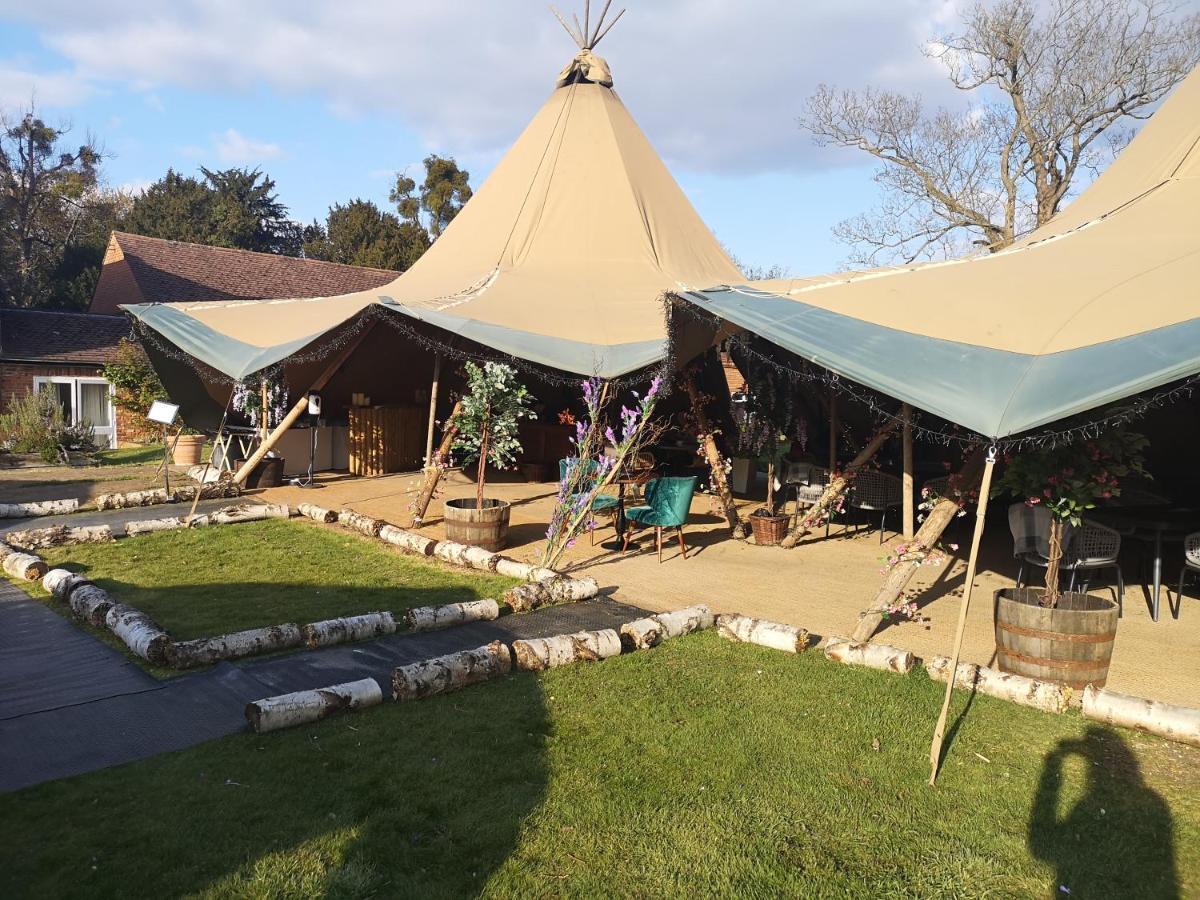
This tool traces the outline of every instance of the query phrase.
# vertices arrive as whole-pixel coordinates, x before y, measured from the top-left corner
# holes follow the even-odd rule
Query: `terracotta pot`
[[[1000,589],[996,592],[995,623],[997,666],[1001,671],[1040,680],[1062,683],[1079,690],[1089,683],[1101,688],[1106,682],[1118,621],[1118,605],[1107,598],[1072,592],[1063,593],[1056,609],[1043,607],[1038,603],[1043,594],[1041,588]]]
[[[476,509],[475,497],[444,501],[444,526],[447,539],[467,545],[480,547],[493,552],[503,549],[507,544],[511,508],[509,502],[484,498],[482,509]]]
[[[175,443],[172,457],[174,464],[184,466],[198,465],[201,461],[202,452],[206,439],[204,435],[180,435]]]

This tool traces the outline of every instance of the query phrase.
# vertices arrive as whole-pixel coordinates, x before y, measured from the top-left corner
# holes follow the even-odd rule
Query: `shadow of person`
[[[1055,879],[1048,892],[1049,896],[1082,898],[1107,897],[1179,898],[1180,892],[1175,863],[1173,821],[1165,801],[1144,782],[1137,759],[1119,734],[1109,729],[1091,725],[1082,738],[1064,740],[1047,756],[1029,818],[1028,845],[1034,857],[1055,866]],[[1076,758],[1085,770],[1080,776],[1067,761]]]

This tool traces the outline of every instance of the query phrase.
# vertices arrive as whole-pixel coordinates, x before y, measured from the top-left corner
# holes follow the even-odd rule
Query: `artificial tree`
[[[992,495],[1008,494],[1023,499],[1029,507],[1042,506],[1050,513],[1045,589],[1039,603],[1046,608],[1056,608],[1060,599],[1059,572],[1064,553],[1064,538],[1067,525],[1080,526],[1084,512],[1095,507],[1097,501],[1119,496],[1121,492],[1121,480],[1130,475],[1148,476],[1145,470],[1143,451],[1149,442],[1142,434],[1122,430],[1111,430],[1087,441],[1041,447],[1006,458],[1006,468]]]
[[[462,398],[455,422],[458,432],[453,445],[454,449],[461,452],[465,463],[478,460],[476,488],[476,509],[483,509],[486,469],[489,463],[500,469],[509,468],[522,449],[518,436],[518,428],[521,418],[536,419],[536,413],[528,407],[533,398],[526,387],[517,380],[517,373],[513,367],[502,363],[486,362],[481,366],[469,361],[464,366],[468,391]]]

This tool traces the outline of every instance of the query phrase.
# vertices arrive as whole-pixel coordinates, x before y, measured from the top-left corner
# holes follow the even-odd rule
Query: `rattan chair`
[[[830,475],[827,469],[808,463],[790,462],[783,477],[784,491],[784,509],[790,493],[794,502],[792,517],[794,521],[799,518],[801,509],[813,506],[820,499],[829,483]],[[827,537],[829,532],[829,521],[827,516],[825,527]]]
[[[1200,532],[1194,532],[1186,536],[1184,540],[1184,559],[1181,573],[1177,601],[1178,605],[1175,616],[1177,619],[1182,609],[1183,592],[1188,575],[1194,572],[1200,573]]]
[[[1076,584],[1086,593],[1094,574],[1112,568],[1116,573],[1116,590],[1119,614],[1123,614],[1124,583],[1118,560],[1121,543],[1121,534],[1112,528],[1084,519],[1080,526],[1064,525],[1062,538],[1063,546],[1060,572],[1070,572],[1069,590],[1075,590]],[[1014,540],[1014,557],[1020,561],[1016,581],[1017,588],[1023,585],[1026,564],[1043,569],[1048,568],[1049,540],[1051,513],[1042,505],[1030,507],[1022,502],[1011,504],[1008,513],[1010,530]]]
[[[880,514],[880,544],[884,542],[887,513],[892,509],[901,507],[903,503],[903,484],[899,478],[873,469],[868,469],[857,474],[852,482],[849,503],[852,508]]]
[[[1123,615],[1123,600],[1124,590],[1123,577],[1118,560],[1121,544],[1121,533],[1107,526],[1085,519],[1079,527],[1075,528],[1069,546],[1068,565],[1071,571],[1071,590],[1079,583],[1082,593],[1087,593],[1093,574],[1110,569],[1116,571],[1116,590],[1119,615]]]

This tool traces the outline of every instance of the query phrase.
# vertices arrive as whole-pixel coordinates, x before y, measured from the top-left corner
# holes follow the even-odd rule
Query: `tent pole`
[[[243,464],[233,476],[233,482],[240,485],[246,480],[253,469],[278,442],[282,437],[308,408],[308,392],[319,392],[338,371],[374,327],[374,322],[365,328],[336,355],[330,364],[314,382],[307,392],[298,400],[283,419]]]
[[[829,395],[829,422],[830,426],[829,447],[829,461],[828,468],[831,473],[837,470],[838,436],[838,430],[839,424],[836,393],[831,389]]]
[[[903,453],[903,536],[905,540],[911,540],[915,532],[913,440],[912,419],[912,407],[906,403],[902,405],[903,427],[902,441]]]
[[[929,781],[930,786],[935,784],[941,759],[941,754],[951,697],[956,675],[977,566],[978,551],[983,533],[990,489],[997,450],[995,446],[988,448],[977,505],[975,527],[970,551],[963,595],[960,607],[949,671],[949,676],[939,717],[936,725],[930,752],[931,773]]]
[[[427,466],[432,464],[432,458],[436,416],[439,388],[440,373],[443,356],[439,351],[435,356],[432,382],[431,386],[426,445],[425,452],[425,462]]]

